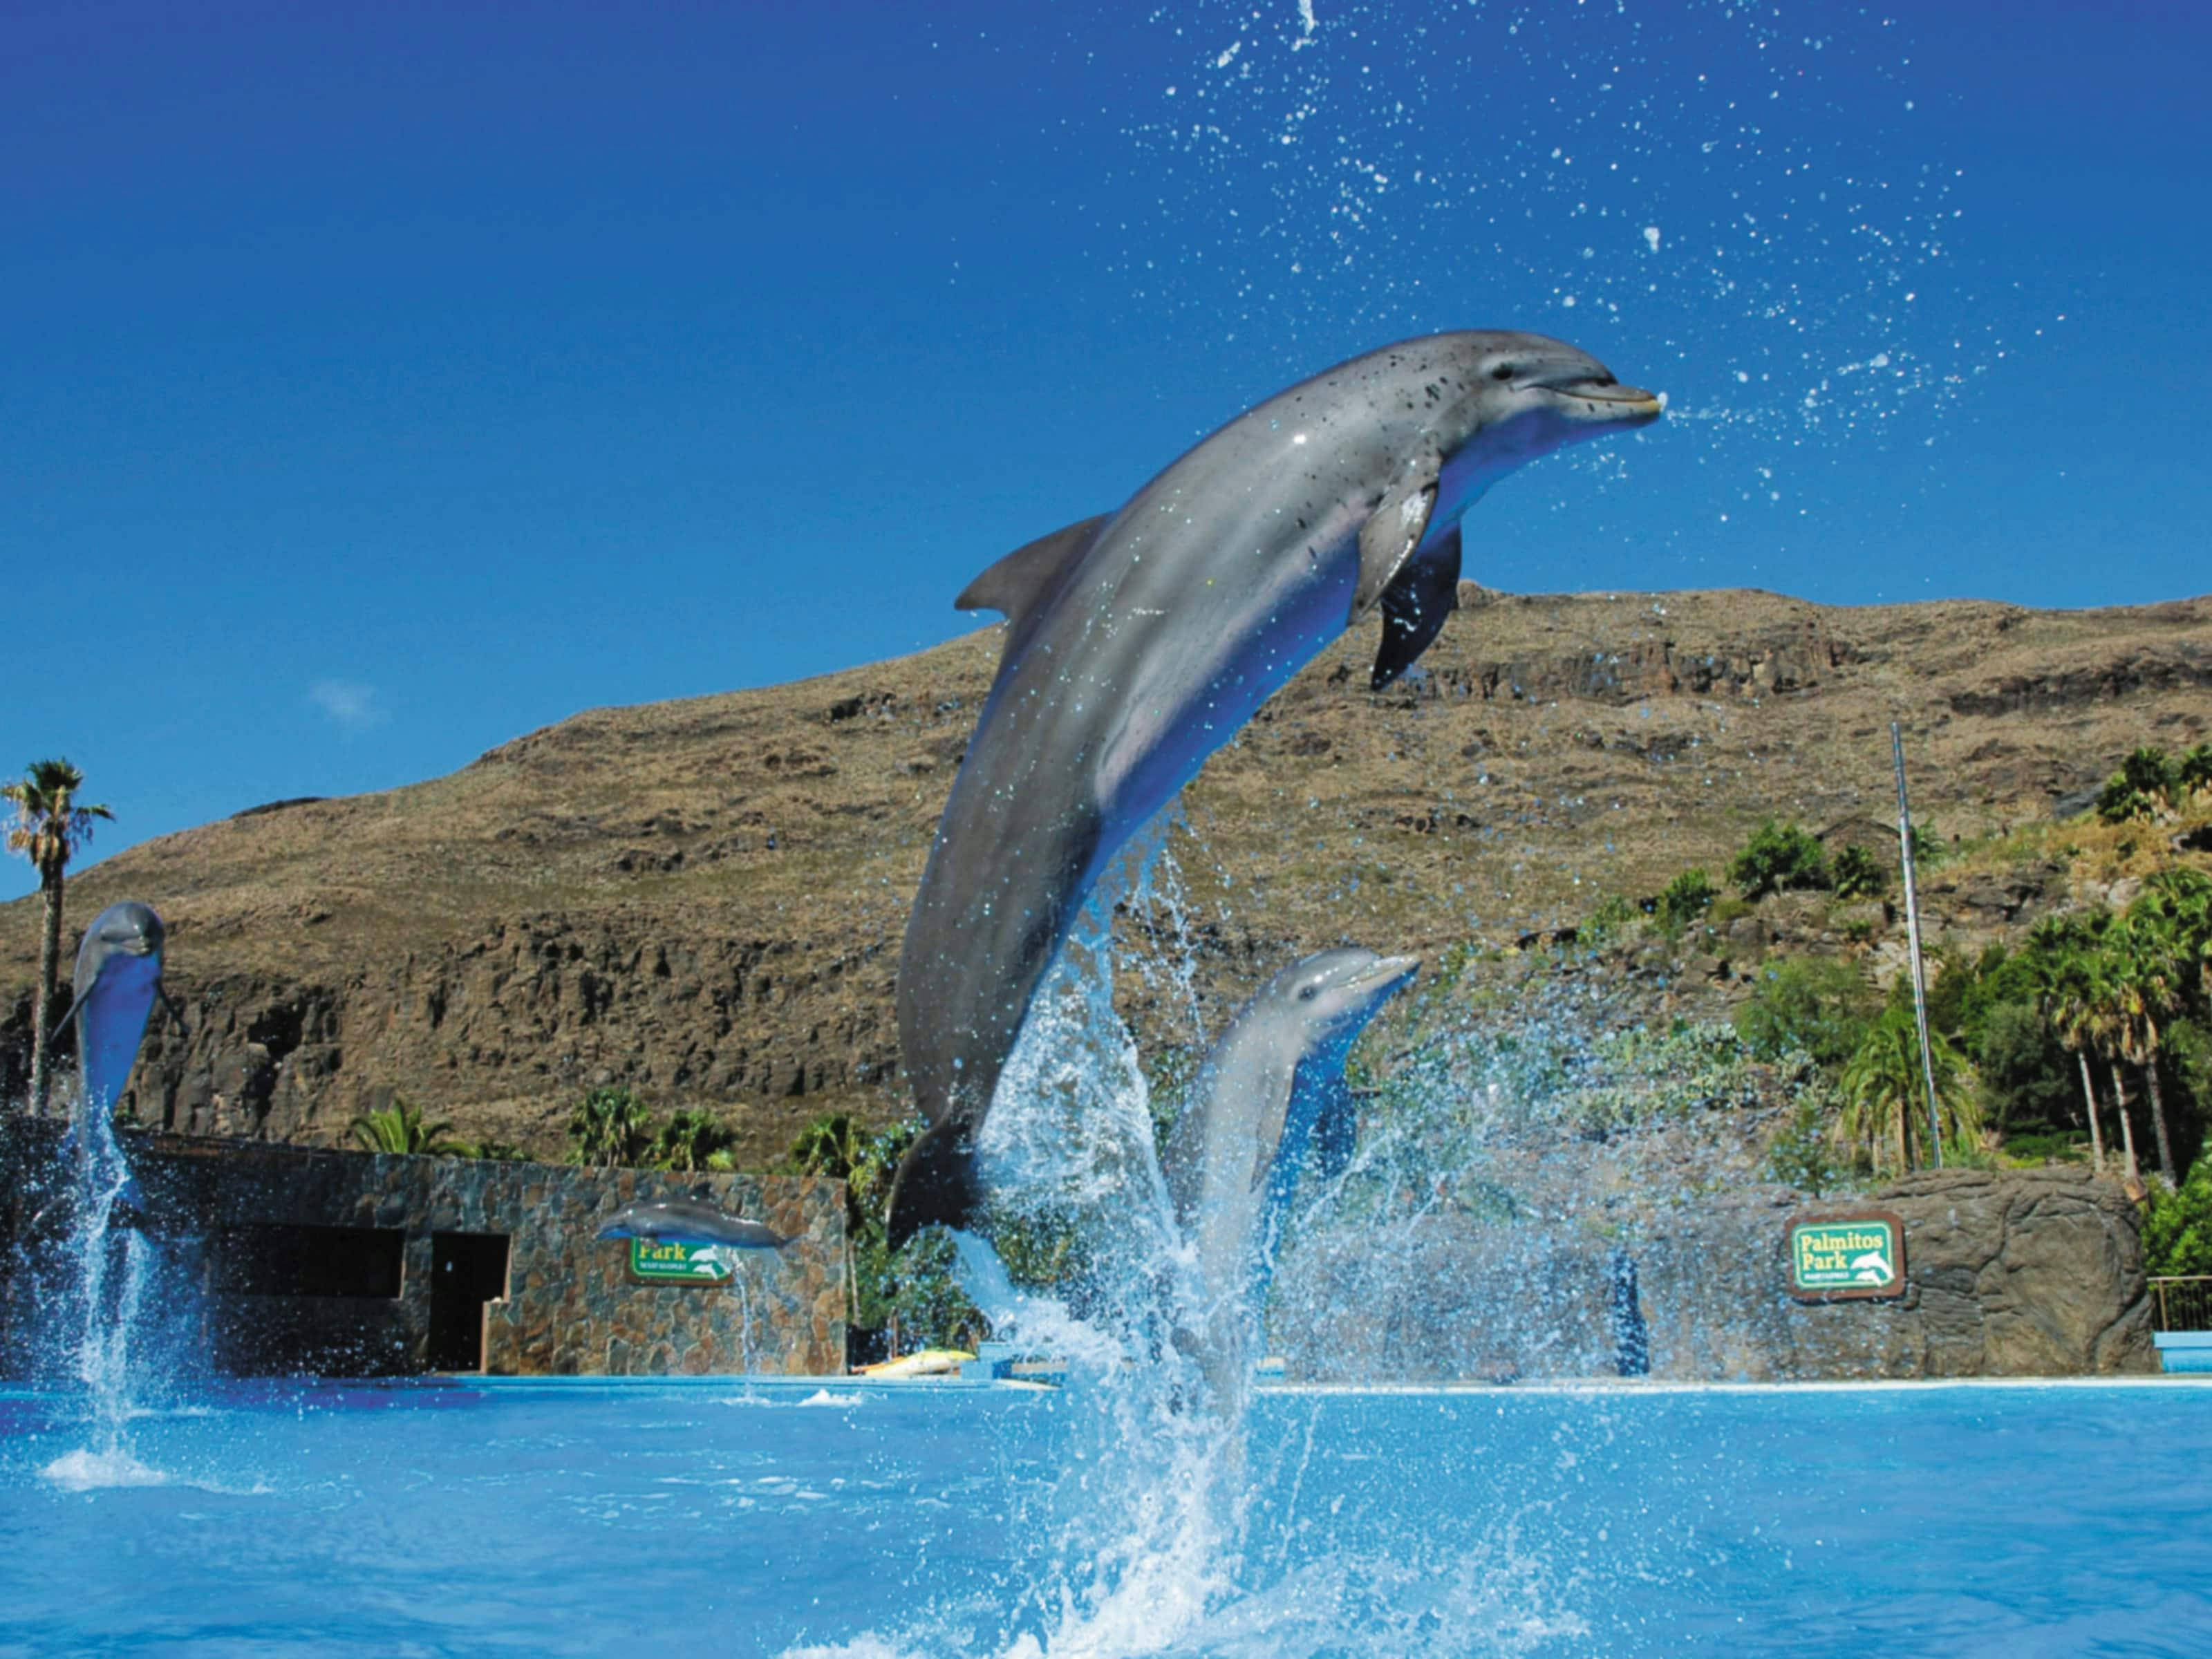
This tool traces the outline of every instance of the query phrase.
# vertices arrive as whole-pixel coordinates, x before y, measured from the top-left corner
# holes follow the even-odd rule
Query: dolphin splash
[[[891,1243],[932,1222],[963,1225],[979,1201],[975,1139],[1032,1000],[1092,885],[1121,848],[1272,695],[1338,635],[1379,608],[1383,623],[1371,684],[1384,686],[1418,659],[1456,604],[1462,514],[1501,477],[1553,450],[1656,420],[1663,400],[1620,383],[1601,363],[1572,346],[1534,334],[1471,331],[1418,338],[1350,361],[1273,397],[1198,444],[1118,509],[1033,541],[983,572],[955,601],[963,609],[998,609],[1009,618],[997,678],[950,796],[905,934],[897,984],[902,1060],[928,1127],[902,1163],[890,1203]]]

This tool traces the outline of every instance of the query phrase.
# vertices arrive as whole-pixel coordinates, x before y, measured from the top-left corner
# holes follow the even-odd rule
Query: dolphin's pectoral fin
[[[1349,1165],[1356,1145],[1357,1122],[1355,1102],[1348,1083],[1340,1075],[1321,1106],[1313,1131],[1317,1171],[1322,1180],[1337,1180]]]
[[[1017,625],[1042,594],[1050,589],[1065,568],[1081,557],[1110,514],[1101,514],[1042,537],[999,560],[975,578],[954,601],[956,610],[998,610]]]
[[[1433,456],[1415,465],[1401,484],[1385,497],[1364,526],[1359,535],[1359,569],[1346,627],[1356,625],[1392,585],[1424,538],[1438,492],[1440,465]]]
[[[66,1030],[82,1007],[97,982],[96,979],[93,984],[76,993],[68,1008],[51,1029],[49,1040],[57,1037]]]
[[[887,1208],[886,1242],[895,1249],[920,1228],[937,1223],[956,1228],[965,1226],[980,1202],[971,1134],[967,1126],[950,1122],[928,1128],[910,1147],[897,1170]]]
[[[1370,690],[1383,690],[1411,666],[1431,644],[1457,604],[1457,588],[1463,561],[1460,527],[1455,526],[1412,562],[1382,594],[1383,629],[1370,678]]]

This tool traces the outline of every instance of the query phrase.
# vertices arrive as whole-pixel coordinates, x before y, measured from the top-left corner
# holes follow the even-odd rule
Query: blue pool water
[[[0,1395],[0,1654],[331,1655],[2177,1655],[2212,1653],[2212,1393],[2194,1383],[1267,1394],[1255,1402],[1244,1443],[1209,1452],[1221,1503],[1195,1503],[1203,1478],[1146,1483],[1107,1392],[724,1382],[234,1388],[134,1417],[117,1449],[94,1450],[80,1403],[47,1395]]]

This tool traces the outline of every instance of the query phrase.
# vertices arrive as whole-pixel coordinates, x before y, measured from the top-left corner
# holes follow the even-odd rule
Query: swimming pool
[[[115,1452],[94,1454],[78,1401],[21,1392],[0,1395],[0,1656],[162,1655],[1046,1654],[1981,1655],[2212,1652],[2212,1392],[2190,1382],[1734,1389],[1638,1388],[1263,1394],[1243,1444],[1210,1452],[1226,1502],[1198,1516],[1193,1478],[1154,1480],[1107,1389],[706,1381],[235,1386],[134,1416]]]

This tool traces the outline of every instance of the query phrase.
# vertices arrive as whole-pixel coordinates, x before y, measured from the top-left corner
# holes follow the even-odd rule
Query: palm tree
[[[2089,1064],[2094,1012],[2094,981],[2087,960],[2089,933],[2071,917],[2057,917],[2037,925],[2029,936],[2042,1013],[2063,1047],[2076,1058],[2092,1143],[2094,1169],[2102,1174],[2106,1161],[2097,1103]]]
[[[648,1111],[631,1090],[623,1087],[603,1087],[592,1090],[572,1114],[567,1132],[572,1143],[569,1161],[600,1168],[638,1164],[650,1150],[653,1143]]]
[[[2088,1042],[2106,1061],[2120,1126],[2127,1176],[2132,1182],[2140,1180],[2140,1165],[2134,1142],[2129,1097],[2119,1053],[2125,1041],[2121,1012],[2124,998],[2113,981],[2114,952],[2106,945],[2105,935],[2110,929],[2099,930],[2099,948],[2083,963],[2088,981],[2083,1024]]]
[[[1876,1021],[1846,1066],[1840,1079],[1847,1103],[1838,1128],[1848,1146],[1864,1140],[1873,1167],[1881,1169],[1884,1146],[1893,1146],[1900,1173],[1911,1169],[1916,1127],[1926,1109],[1917,1024],[1910,1009],[1892,1004]],[[1976,1144],[1983,1124],[1969,1064],[1948,1037],[1931,1030],[1929,1043],[1936,1084],[1936,1112],[1945,1144],[1963,1150]]]
[[[713,1114],[702,1109],[677,1111],[654,1138],[649,1154],[653,1164],[680,1173],[729,1167],[732,1162],[729,1152],[736,1135]]]
[[[2194,970],[2196,998],[2201,1002],[2212,1002],[2212,877],[2185,866],[2162,871],[2148,878],[2144,892],[2131,908],[2151,914],[2171,935],[2178,971],[2185,981]],[[2212,749],[2212,745],[2199,745],[2191,755]]]
[[[389,1107],[356,1116],[349,1126],[356,1141],[367,1151],[380,1153],[438,1155],[459,1153],[465,1144],[452,1139],[449,1122],[427,1122],[422,1109],[396,1096]]]
[[[14,805],[16,823],[7,832],[7,850],[27,858],[38,871],[44,908],[40,964],[34,992],[30,1110],[34,1116],[43,1116],[49,1090],[51,1037],[48,1028],[58,975],[64,904],[64,872],[74,854],[90,841],[95,819],[113,819],[111,809],[104,805],[82,805],[76,798],[84,781],[82,773],[63,757],[32,762],[22,779],[0,784],[0,797]]]
[[[2162,1174],[2169,1188],[2178,1183],[2160,1074],[2162,1023],[2180,1004],[2178,941],[2154,908],[2133,907],[2110,932],[2100,979],[2104,1024],[2118,1059],[2141,1070],[2147,1080]]]

